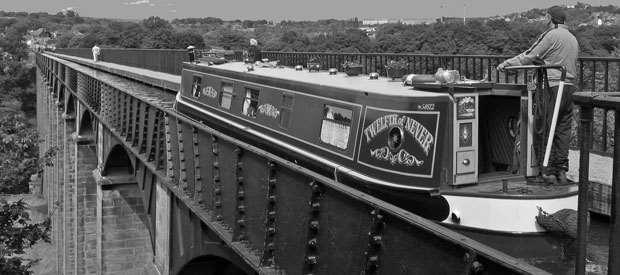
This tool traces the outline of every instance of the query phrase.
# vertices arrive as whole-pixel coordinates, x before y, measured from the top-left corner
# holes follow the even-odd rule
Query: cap
[[[191,45],[187,47],[188,51],[190,49],[194,49],[195,47]]]
[[[566,17],[566,13],[563,7],[559,6],[551,6],[547,11],[547,12],[551,17],[551,21],[556,24],[561,24],[565,23]]]

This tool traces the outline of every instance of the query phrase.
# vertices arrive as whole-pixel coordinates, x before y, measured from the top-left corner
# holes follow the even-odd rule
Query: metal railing
[[[101,61],[151,70],[166,73],[180,75],[182,68],[182,62],[188,61],[189,58],[186,50],[170,49],[131,49],[103,48],[100,52],[99,60]],[[56,53],[91,59],[92,55],[91,49],[85,48],[63,48],[55,50]]]
[[[576,274],[585,274],[585,267],[586,247],[588,231],[588,224],[587,220],[588,210],[587,202],[589,189],[589,169],[590,149],[593,137],[592,131],[595,109],[612,110],[617,118],[620,114],[620,92],[603,94],[590,92],[574,93],[574,100],[580,107],[579,139],[580,147],[579,183],[578,222],[578,250],[576,266]],[[608,274],[618,274],[620,271],[620,208],[620,168],[620,146],[614,143],[613,150],[613,164],[611,200],[611,223],[609,238],[609,251]],[[620,140],[620,120],[614,120],[614,136],[615,140]]]
[[[231,51],[217,52],[210,51],[203,49],[196,49],[196,53],[198,58],[203,57],[224,57],[228,60],[234,60],[239,61],[243,60],[243,53],[240,51],[235,51],[229,50]]]
[[[485,79],[491,81],[503,83],[525,83],[533,73],[525,71],[515,74],[502,73],[494,69],[498,64],[511,56],[505,55],[446,55],[395,53],[345,53],[323,52],[290,52],[262,51],[262,57],[272,60],[279,60],[281,64],[288,66],[305,65],[310,59],[315,58],[324,69],[333,68],[342,69],[342,64],[346,61],[354,61],[362,65],[362,74],[374,72],[385,75],[385,67],[390,60],[406,60],[409,64],[409,73],[428,74],[433,73],[439,68],[459,70],[460,74],[469,79]],[[174,74],[180,74],[183,62],[189,60],[185,50],[167,49],[123,49],[107,48],[101,50],[101,61],[109,62]],[[576,82],[581,91],[590,91],[598,93],[604,93],[620,91],[620,57],[582,57],[578,59]],[[595,138],[592,144],[594,152],[605,155],[611,155],[610,147],[613,137],[609,124],[613,117],[609,108],[600,108],[594,113],[595,121],[593,134]],[[79,48],[57,49],[57,53],[87,58],[92,58],[91,49]],[[233,55],[226,57],[233,60],[242,60],[242,52],[236,51]],[[577,147],[576,138],[571,143],[573,147]],[[196,50],[199,56],[207,51]]]

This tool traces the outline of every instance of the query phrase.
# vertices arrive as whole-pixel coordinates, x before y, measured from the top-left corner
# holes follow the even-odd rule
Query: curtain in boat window
[[[348,109],[329,105],[325,105],[323,115],[320,138],[322,142],[335,146],[341,149],[347,149],[351,123],[352,111]]]

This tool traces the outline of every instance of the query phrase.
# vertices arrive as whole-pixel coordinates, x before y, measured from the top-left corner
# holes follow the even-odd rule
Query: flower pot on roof
[[[356,76],[362,73],[362,65],[358,63],[351,61],[347,61],[342,64],[343,71],[349,76]]]
[[[393,80],[396,79],[401,79],[401,78],[409,73],[409,62],[406,61],[402,59],[401,59],[397,61],[391,59],[387,65],[385,65],[386,71],[387,76]]]
[[[313,57],[309,59],[307,63],[307,67],[309,71],[309,72],[316,71],[318,72],[320,70],[321,66],[320,62],[319,62],[318,58],[314,57]]]

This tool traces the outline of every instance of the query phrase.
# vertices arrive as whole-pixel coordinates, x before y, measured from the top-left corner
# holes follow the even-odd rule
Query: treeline
[[[542,23],[532,23],[520,21],[514,22],[508,22],[504,20],[473,21],[466,24],[458,23],[423,25],[406,25],[396,24],[383,26],[377,31],[376,40],[370,43],[374,51],[381,52],[412,52],[446,54],[516,54],[528,48],[532,43],[547,27]],[[620,25],[595,27],[586,25],[570,29],[579,40],[581,55],[588,56],[620,56]]]
[[[382,52],[402,52],[456,54],[515,54],[527,48],[546,27],[541,20],[544,16],[546,9],[533,9],[525,12],[492,19],[469,20],[466,24],[454,21],[424,25],[385,24],[378,26],[371,35],[360,29],[361,23],[357,20],[282,21],[277,23],[265,20],[225,20],[213,17],[175,19],[170,22],[157,17],[151,17],[141,21],[122,21],[81,17],[73,11],[52,15],[44,13],[0,13],[15,19],[0,21],[0,27],[5,26],[9,31],[14,28],[21,30],[43,27],[56,34],[54,41],[57,47],[91,47],[96,44],[106,47],[143,48],[184,48],[191,44],[197,47],[219,47],[236,50],[247,48],[249,39],[256,38],[263,50],[288,51]],[[613,6],[592,7],[578,2],[576,7],[567,11],[571,30],[579,40],[581,47],[581,54],[585,56],[620,56],[620,8]],[[601,14],[617,18],[617,24],[594,26],[597,18]]]
[[[28,193],[30,177],[40,171],[38,152],[38,137],[34,124],[34,119],[36,104],[36,95],[34,87],[35,75],[34,67],[24,59],[20,60],[14,53],[0,50],[0,97],[0,157],[0,193]]]
[[[64,48],[83,47],[91,47],[96,44],[100,46],[107,47],[138,48],[184,48],[189,45],[193,45],[200,48],[205,47],[204,40],[199,33],[180,30],[176,30],[171,23],[158,17],[150,17],[137,23],[133,22],[123,22],[107,20],[97,20],[89,24],[81,24],[72,26],[70,30],[60,33],[57,39],[56,47]]]
[[[34,86],[35,78],[35,71],[31,58],[29,61],[27,48],[24,42],[23,36],[30,28],[38,26],[33,21],[15,17],[23,14],[15,13],[11,14],[4,14],[0,21],[0,73],[0,157],[0,193],[27,193],[31,175],[39,173],[38,144],[39,140],[34,125],[34,119],[36,104],[36,95]],[[38,18],[40,14],[33,14],[31,18]],[[0,262],[4,261],[0,257]]]

